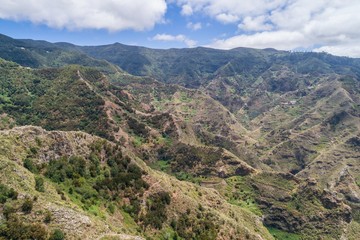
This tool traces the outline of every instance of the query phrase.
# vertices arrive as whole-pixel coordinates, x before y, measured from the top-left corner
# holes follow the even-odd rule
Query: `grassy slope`
[[[101,206],[107,202],[97,203],[98,209],[95,213],[92,207],[85,211],[80,203],[65,191],[65,200],[61,198],[56,189],[56,184],[46,178],[45,183],[45,193],[40,193],[35,190],[34,175],[22,166],[22,162],[30,153],[30,149],[36,147],[37,153],[34,161],[41,162],[47,162],[65,155],[88,156],[91,144],[100,139],[81,132],[47,132],[40,128],[32,127],[22,127],[11,130],[0,131],[1,145],[1,183],[13,188],[19,192],[19,202],[25,195],[38,196],[31,214],[25,215],[20,214],[21,218],[27,219],[33,222],[41,222],[47,209],[52,213],[53,219],[47,228],[52,229],[57,227],[62,229],[70,236],[84,237],[88,239],[95,239],[99,235],[119,233],[135,233],[130,229],[139,229],[132,219],[126,220],[126,214],[115,210],[115,215],[120,214],[117,220]],[[136,159],[137,164],[148,174],[144,178],[150,187],[144,194],[144,198],[159,191],[167,191],[171,193],[171,203],[167,208],[168,219],[174,219],[189,209],[193,212],[189,215],[195,214],[200,204],[206,212],[212,213],[219,228],[218,239],[227,239],[231,236],[246,236],[250,239],[271,239],[271,237],[256,216],[240,208],[226,203],[216,191],[196,186],[190,183],[179,181],[163,173],[155,171],[146,166],[140,159]],[[165,234],[166,230],[161,231],[147,230],[146,234],[152,236]],[[74,219],[70,221],[63,221],[66,219]],[[59,144],[63,147],[58,148]],[[167,221],[166,225],[171,223]],[[132,153],[128,153],[132,157]]]

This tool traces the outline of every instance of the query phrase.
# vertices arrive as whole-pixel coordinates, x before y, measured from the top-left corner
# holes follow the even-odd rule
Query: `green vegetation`
[[[161,229],[163,225],[164,221],[165,223],[167,219],[166,205],[169,205],[171,200],[169,193],[165,192],[159,192],[157,193],[149,196],[147,200],[147,212],[145,216],[143,218],[143,223],[144,227],[151,226],[156,229]]]
[[[144,138],[143,138],[139,136],[134,136],[133,142],[136,147],[141,147],[144,141]]]
[[[97,216],[103,215],[98,208],[103,205],[105,201],[115,201],[112,203],[110,202],[109,208],[110,212],[114,213],[115,209],[114,205],[119,204],[119,197],[127,197],[132,195],[131,204],[123,207],[130,209],[129,212],[134,211],[134,216],[138,214],[139,210],[132,210],[137,208],[138,197],[142,195],[144,189],[148,188],[147,184],[141,177],[143,173],[138,166],[131,162],[130,158],[123,156],[121,150],[116,147],[108,145],[104,145],[100,142],[95,142],[92,146],[92,151],[87,161],[81,157],[73,156],[68,158],[64,157],[57,160],[52,160],[45,169],[45,175],[53,182],[58,184],[60,188],[58,191],[61,196],[63,192],[67,192],[72,200],[80,205],[86,210]],[[106,166],[101,166],[100,161],[100,154],[104,149],[106,152]]]
[[[22,213],[23,211],[26,214],[32,213],[31,212],[33,208],[33,202],[34,202],[30,197],[26,197],[24,201],[21,206]]]
[[[50,130],[58,129],[65,130],[83,130],[104,137],[109,137],[106,131],[107,125],[105,113],[102,110],[103,100],[97,95],[92,92],[80,78],[77,73],[79,71],[88,72],[88,69],[80,66],[69,66],[63,69],[52,69],[30,70],[22,68],[11,63],[5,62],[1,60],[4,67],[0,68],[0,95],[4,101],[0,101],[0,112],[6,112],[8,116],[14,118],[17,124],[22,125],[38,125]]]
[[[18,193],[12,188],[8,188],[6,185],[0,184],[0,204],[2,204],[6,203],[8,199],[12,200],[16,200],[18,196]]]
[[[137,119],[132,118],[128,120],[127,123],[130,129],[132,130],[135,135],[142,137],[147,137],[149,133],[148,129],[147,129],[145,124],[140,122],[139,123]]]
[[[49,238],[49,240],[64,240],[65,238],[65,234],[59,229],[55,229]]]
[[[77,64],[85,66],[94,67],[108,73],[112,73],[115,71],[114,67],[110,64],[108,62],[94,59],[78,51],[70,50],[66,50],[59,46],[43,41],[21,40],[16,40],[0,34],[0,58],[15,62],[25,67],[37,68],[52,67],[62,67],[71,64]]]
[[[47,210],[45,213],[44,222],[44,223],[48,224],[53,220],[53,216],[51,212]]]
[[[163,167],[165,171],[171,173],[181,180],[189,180],[191,175],[195,176],[199,175],[206,176],[210,174],[211,170],[214,166],[222,157],[223,150],[219,148],[215,148],[199,147],[181,143],[176,143],[170,147],[164,146],[158,150],[158,158],[161,162],[155,163],[155,167]],[[203,166],[203,167],[194,172],[195,166]],[[168,165],[169,167],[165,166]]]
[[[39,171],[39,166],[37,166],[34,162],[32,158],[28,157],[24,159],[23,166],[31,172],[34,173],[38,173]]]
[[[5,222],[0,225],[0,238],[2,237],[6,239],[20,240],[27,239],[47,240],[47,236],[48,234],[45,227],[43,225],[35,223],[36,224],[29,224],[22,221],[18,218],[15,216],[9,216],[11,217],[7,218]]]
[[[229,202],[229,203],[240,206],[247,209],[257,215],[260,216],[262,215],[262,212],[255,200],[257,196],[256,190],[252,187],[251,183],[251,179],[250,179],[246,177],[231,177],[226,180],[228,185],[227,191],[225,192],[225,196],[226,196]]]
[[[2,114],[1,116],[0,114],[0,130],[9,129],[13,128],[15,125],[15,121],[10,117],[6,114]],[[0,96],[0,102],[7,102],[8,100],[7,98],[6,101],[3,101],[3,99],[1,99],[3,97],[1,94]]]
[[[16,240],[29,239],[36,239],[43,240],[47,239],[47,231],[45,227],[41,224],[35,223],[28,223],[17,216],[16,212],[19,210],[26,214],[30,214],[33,208],[33,200],[28,196],[20,202],[17,199],[18,193],[14,189],[10,188],[3,184],[0,184],[0,206],[2,209],[2,213],[5,218],[0,223],[0,239],[12,239]],[[19,203],[21,205],[18,207]]]
[[[151,164],[150,163],[150,167],[152,167],[154,169],[159,170],[165,172],[169,172],[170,168],[170,161],[162,160],[160,160],[155,162]]]
[[[0,35],[0,56],[6,60],[0,59],[0,128],[2,132],[0,169],[7,185],[0,183],[0,207],[4,216],[0,224],[0,239],[63,239],[69,237],[67,228],[57,230],[59,213],[52,215],[51,208],[44,210],[43,202],[48,201],[64,208],[71,208],[87,216],[92,223],[105,224],[112,232],[131,233],[151,238],[168,239],[215,239],[226,230],[238,234],[240,228],[254,231],[243,237],[258,234],[270,238],[262,226],[254,224],[254,214],[261,217],[275,239],[326,238],[339,239],[342,232],[357,236],[358,206],[352,202],[360,190],[352,183],[352,178],[360,188],[357,158],[359,147],[359,93],[360,60],[337,57],[322,53],[293,53],[270,49],[260,50],[240,48],[227,51],[204,48],[156,50],[118,44],[95,47],[80,47],[64,43],[55,44],[28,40],[16,40]],[[25,125],[41,126],[48,130],[83,131],[112,141],[97,140],[89,146],[92,136],[60,132],[46,133],[53,138],[35,136],[40,131],[36,127],[25,135],[22,128],[8,129]],[[166,173],[161,173],[144,168],[140,159],[150,163],[152,168]],[[92,58],[87,55],[110,61],[121,69],[105,61]],[[165,174],[170,174],[185,182],[179,182]],[[332,185],[331,193],[323,190]],[[202,188],[200,184],[217,190]],[[344,196],[338,199],[337,193]]]
[[[45,180],[41,177],[36,176],[35,179],[35,189],[40,192],[45,192],[44,181]]]
[[[301,239],[301,235],[293,233],[289,233],[275,228],[268,227],[269,232],[272,234],[275,239],[282,240],[299,240]]]
[[[185,213],[181,214],[179,218],[171,223],[171,225],[180,237],[187,239],[192,239],[197,240],[204,239],[211,240],[216,239],[217,235],[217,230],[219,226],[214,225],[215,216],[201,209],[197,211],[196,216],[190,214],[189,210]]]

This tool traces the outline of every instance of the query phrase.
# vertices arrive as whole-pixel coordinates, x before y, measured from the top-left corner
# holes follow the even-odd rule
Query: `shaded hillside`
[[[17,63],[24,67],[40,68],[47,67],[60,67],[72,64],[78,64],[84,66],[89,66],[98,68],[107,73],[119,71],[118,69],[105,61],[92,58],[85,54],[79,51],[69,51],[57,46],[56,45],[45,41],[25,40],[21,40],[13,39],[4,35],[0,34],[0,58]]]
[[[123,45],[118,43],[112,45],[81,47],[73,46],[73,49],[80,50],[98,59],[104,59],[117,65],[126,71],[134,75],[151,76],[161,81],[168,83],[176,83],[188,87],[197,88],[207,83],[217,77],[228,77],[240,75],[246,78],[251,77],[255,79],[265,71],[271,67],[280,65],[287,66],[299,73],[303,74],[307,73],[322,74],[327,73],[350,74],[359,75],[360,60],[334,56],[324,53],[294,53],[272,49],[259,50],[246,48],[238,48],[231,50],[219,50],[207,48],[179,49],[173,49],[165,50]]]

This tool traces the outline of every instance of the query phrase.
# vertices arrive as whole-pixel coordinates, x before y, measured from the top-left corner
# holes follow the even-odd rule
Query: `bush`
[[[0,228],[0,238],[1,236],[7,239],[19,240],[28,239],[44,240],[47,239],[48,234],[45,227],[43,225],[39,224],[27,224],[23,222],[16,217],[12,217],[6,221],[2,226],[2,228]]]
[[[25,200],[22,205],[21,208],[22,211],[27,214],[31,213],[33,206],[33,200],[28,197],[26,197]]]
[[[203,239],[212,240],[217,238],[217,234],[218,230],[216,225],[214,223],[214,216],[210,213],[206,213],[200,212],[197,217],[192,216],[187,213],[182,214],[179,218],[174,226],[175,226],[174,231],[175,229],[179,236],[185,239]]]
[[[41,177],[35,177],[35,189],[40,192],[45,192],[44,181],[45,180]]]
[[[12,187],[8,192],[8,198],[10,198],[14,200],[16,200],[18,196],[18,192],[16,192]]]
[[[55,229],[51,235],[49,239],[50,240],[61,240],[65,239],[65,234],[59,229]]]
[[[127,120],[127,123],[131,130],[132,129],[134,133],[134,134],[143,137],[148,137],[149,133],[149,131],[144,123],[138,122],[139,121],[133,118],[131,118]]]
[[[18,193],[12,188],[10,189],[6,186],[2,184],[0,184],[0,203],[4,204],[8,199],[13,199],[13,200],[17,199]]]
[[[170,204],[171,199],[169,193],[167,192],[159,192],[149,196],[147,200],[147,212],[144,218],[144,223],[143,223],[145,227],[149,225],[153,227],[153,228],[160,229],[162,228],[162,224],[167,220],[166,207],[166,206]]]
[[[48,224],[49,223],[52,221],[53,216],[51,212],[47,210],[45,214],[44,222]]]
[[[73,156],[69,158],[63,157],[57,160],[54,160],[50,161],[49,165],[47,166],[45,176],[49,178],[53,181],[57,183],[63,182],[67,179],[76,179],[82,177],[87,177],[86,165],[86,161],[81,157]]]
[[[112,214],[116,213],[115,212],[115,207],[111,202],[108,207],[108,211]]]
[[[7,203],[3,206],[3,214],[6,219],[9,219],[12,214],[16,212],[16,209],[11,205]]]
[[[31,158],[26,158],[23,163],[23,166],[29,170],[30,172],[34,173],[38,173],[39,171],[38,167],[33,161]]]

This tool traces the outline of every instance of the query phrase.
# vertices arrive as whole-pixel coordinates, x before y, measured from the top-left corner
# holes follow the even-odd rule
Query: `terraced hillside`
[[[0,49],[0,97],[2,149],[4,202],[1,233],[5,238],[11,234],[12,223],[31,230],[24,222],[29,221],[40,227],[49,237],[57,227],[69,238],[78,237],[93,239],[138,236],[153,239],[236,239],[356,239],[360,232],[360,168],[359,161],[360,123],[359,60],[332,56],[324,53],[292,53],[270,49],[260,50],[240,48],[226,51],[203,48],[187,49],[155,50],[118,44],[96,47],[81,47],[65,43],[51,43],[29,40],[15,40],[2,35],[0,41],[8,47]],[[66,225],[66,219],[74,219],[75,214],[87,221],[74,223],[78,231]],[[31,199],[35,210],[23,212],[21,205]],[[54,216],[54,221],[42,223],[41,218]],[[31,124],[41,127],[20,127]]]

